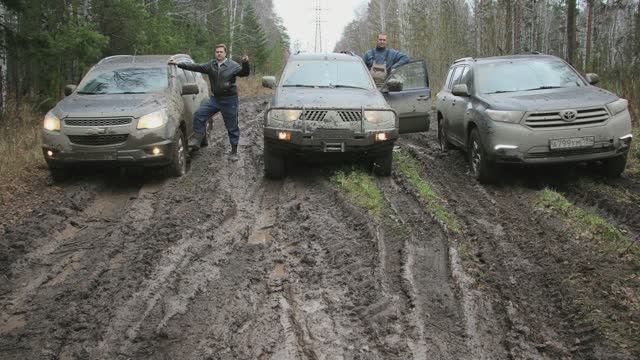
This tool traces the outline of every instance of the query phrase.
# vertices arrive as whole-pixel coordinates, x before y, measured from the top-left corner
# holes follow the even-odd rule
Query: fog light
[[[47,155],[48,157],[52,157],[53,156],[53,152],[51,150],[47,150]]]
[[[280,131],[276,134],[278,135],[278,139],[284,141],[290,141],[291,139],[291,133],[287,131]]]
[[[375,141],[384,141],[388,140],[387,134],[383,132],[379,132],[381,133],[375,133],[374,137]]]
[[[157,147],[154,147],[152,151],[153,155],[160,155],[161,153],[161,149]]]

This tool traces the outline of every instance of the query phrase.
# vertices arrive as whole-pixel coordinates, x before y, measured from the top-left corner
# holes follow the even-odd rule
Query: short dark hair
[[[225,53],[227,52],[227,48],[225,44],[223,43],[219,43],[221,44],[216,44],[214,47],[214,51],[219,48],[224,48]]]

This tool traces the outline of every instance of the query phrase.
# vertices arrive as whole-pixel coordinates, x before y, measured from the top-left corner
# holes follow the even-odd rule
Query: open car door
[[[429,130],[430,120],[431,96],[431,91],[429,87],[426,63],[422,60],[417,60],[398,67],[392,71],[386,81],[395,80],[402,83],[402,89],[390,89],[385,85],[381,90],[385,98],[391,107],[396,110],[399,116],[399,133],[425,132]]]

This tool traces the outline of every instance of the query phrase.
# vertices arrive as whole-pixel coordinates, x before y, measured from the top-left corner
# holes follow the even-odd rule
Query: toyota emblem
[[[571,122],[577,119],[577,111],[575,110],[565,110],[560,112],[560,115],[563,120],[567,122]]]

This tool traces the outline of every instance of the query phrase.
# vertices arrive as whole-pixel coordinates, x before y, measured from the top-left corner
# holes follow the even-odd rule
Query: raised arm
[[[179,63],[174,63],[176,66],[182,69],[190,71],[202,73],[206,74],[209,73],[210,65],[211,67],[210,63],[204,63],[200,64],[190,63],[181,62]]]
[[[250,66],[248,58],[245,61],[244,57],[242,63],[241,61],[241,66],[236,74],[237,77],[245,77],[249,75],[250,73]]]
[[[394,50],[394,55],[392,65],[391,67],[392,69],[410,62],[410,60],[409,56],[404,53],[400,52],[401,51]]]

